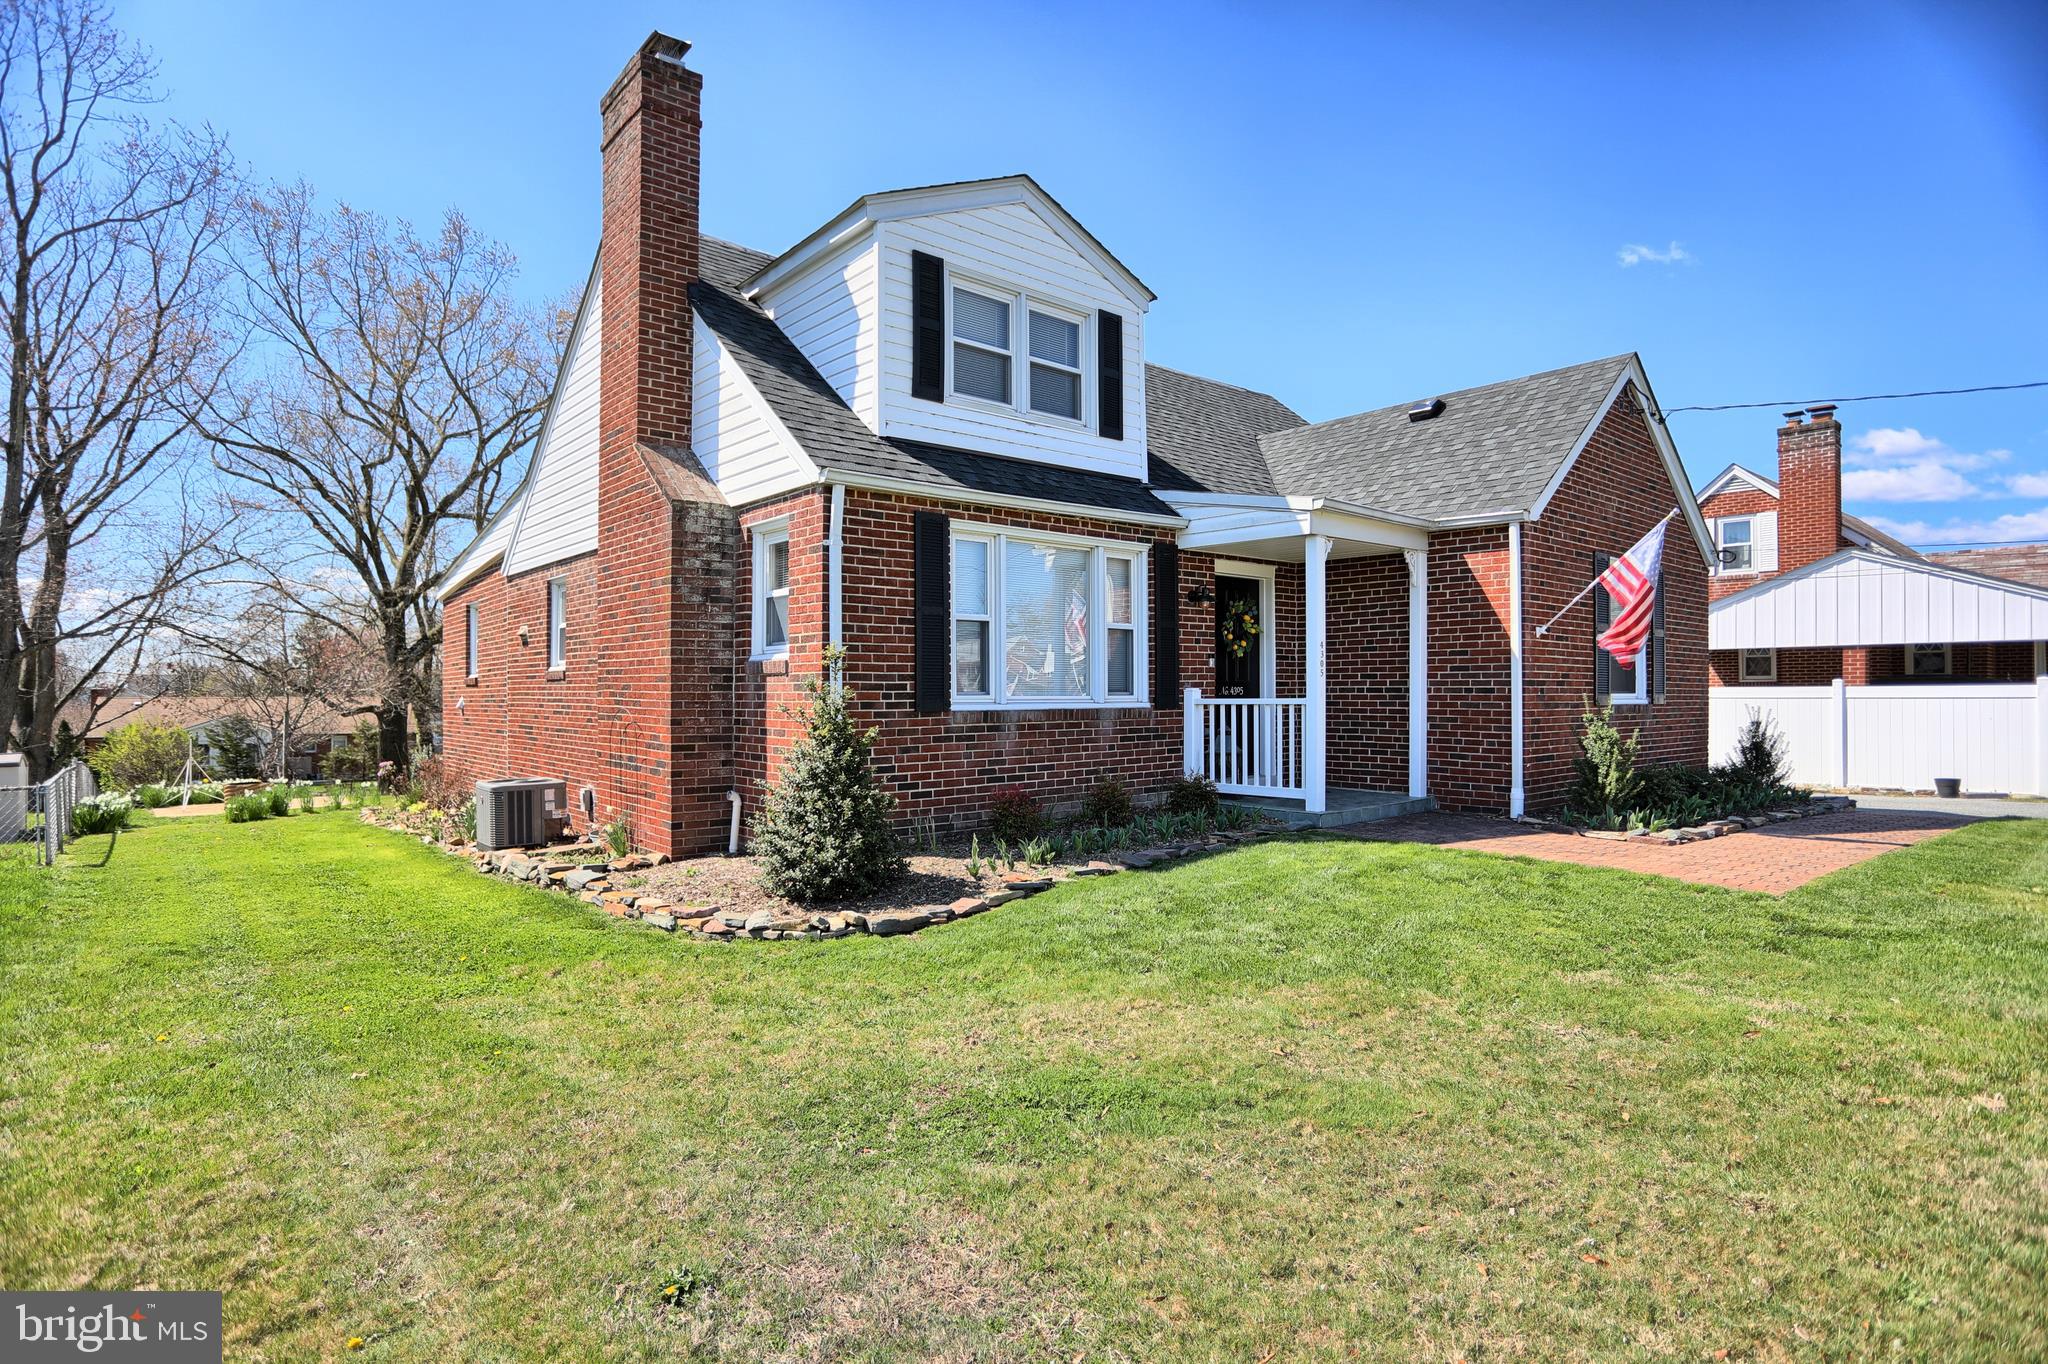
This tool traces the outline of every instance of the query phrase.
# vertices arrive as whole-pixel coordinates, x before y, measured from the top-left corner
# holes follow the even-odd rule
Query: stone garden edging
[[[613,885],[613,877],[651,869],[672,860],[661,854],[635,854],[607,859],[596,848],[568,848],[535,854],[520,850],[484,851],[461,845],[442,845],[447,852],[468,857],[478,872],[571,895],[618,918],[634,920],[663,932],[686,933],[700,941],[771,940],[824,941],[856,935],[896,936],[975,915],[1042,892],[1070,880],[1094,878],[1155,867],[1190,856],[1263,840],[1284,830],[1225,830],[1184,842],[1116,852],[1084,864],[1058,865],[1003,873],[993,888],[958,898],[947,904],[881,911],[806,910],[794,905],[742,913],[711,904],[680,904],[671,896]]]

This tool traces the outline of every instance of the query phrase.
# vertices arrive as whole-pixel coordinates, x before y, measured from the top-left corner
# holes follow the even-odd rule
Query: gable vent
[[[1408,421],[1417,422],[1431,419],[1440,415],[1445,409],[1446,404],[1441,397],[1418,401],[1410,405],[1407,412]]]

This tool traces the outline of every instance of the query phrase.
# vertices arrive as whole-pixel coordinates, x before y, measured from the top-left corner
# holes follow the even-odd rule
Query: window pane
[[[1639,656],[1623,659],[1610,654],[1610,681],[1613,697],[1626,698],[1635,696],[1638,690],[1636,662]]]
[[[1090,551],[1009,541],[1005,558],[1005,683],[1012,697],[1083,697],[1089,694],[1088,613]]]
[[[1746,520],[1731,520],[1722,523],[1723,538],[1724,544],[1730,545],[1750,543],[1752,538],[1752,523]]]
[[[988,544],[982,541],[963,540],[955,542],[954,557],[953,608],[956,614],[975,615],[988,615]]]
[[[763,624],[765,645],[771,648],[781,647],[786,644],[786,635],[788,600],[785,596],[769,596],[764,603]]]
[[[1132,589],[1133,567],[1132,560],[1110,557],[1106,561],[1107,583],[1107,621],[1111,624],[1133,624],[1132,605]]]
[[[1007,355],[999,355],[956,342],[954,349],[954,387],[959,393],[1005,403],[1011,401],[1011,362]]]
[[[1135,631],[1112,629],[1107,634],[1107,690],[1111,696],[1130,696],[1135,690]]]
[[[1030,369],[1030,406],[1034,411],[1076,419],[1081,416],[1081,383],[1079,375],[1033,363]]]
[[[988,621],[960,621],[955,624],[954,660],[956,694],[966,696],[983,696],[988,694]]]
[[[1076,323],[1032,311],[1029,315],[1030,353],[1033,357],[1076,369],[1080,368],[1080,330]]]
[[[1010,303],[957,288],[954,292],[954,335],[1008,352],[1011,348]]]
[[[788,567],[789,547],[787,539],[769,543],[766,553],[767,564],[766,584],[769,591],[784,590],[788,585]]]
[[[1750,649],[1743,652],[1744,673],[1746,677],[1769,679],[1773,671],[1773,655],[1770,649]]]

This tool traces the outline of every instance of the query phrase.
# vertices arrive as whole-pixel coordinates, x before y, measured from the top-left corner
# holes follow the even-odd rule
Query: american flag
[[[1621,557],[1613,561],[1597,580],[1610,596],[1612,614],[1608,628],[1597,640],[1598,646],[1616,659],[1631,660],[1639,655],[1652,627],[1657,588],[1666,529],[1669,521],[1668,515]]]

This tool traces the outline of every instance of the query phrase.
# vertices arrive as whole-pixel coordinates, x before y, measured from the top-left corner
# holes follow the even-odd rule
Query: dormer
[[[1147,475],[1143,324],[1153,293],[1027,175],[867,195],[763,269],[749,284],[747,295],[771,316],[868,427],[879,435],[1142,480]]]

